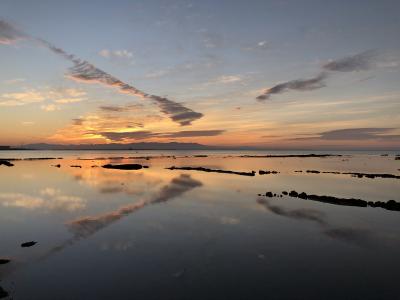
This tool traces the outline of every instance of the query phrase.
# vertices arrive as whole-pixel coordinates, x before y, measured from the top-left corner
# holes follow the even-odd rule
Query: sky
[[[265,148],[400,149],[400,2],[387,0],[310,1],[302,0],[195,1],[191,0],[96,1],[26,0],[0,0],[0,145],[19,145],[33,143],[79,144],[84,143],[185,142],[227,146],[251,146]]]

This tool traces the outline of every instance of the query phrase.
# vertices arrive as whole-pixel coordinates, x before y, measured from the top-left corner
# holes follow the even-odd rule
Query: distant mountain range
[[[30,150],[212,150],[221,149],[221,147],[212,146],[204,145],[196,143],[183,143],[173,142],[167,143],[145,142],[140,143],[122,144],[113,143],[111,144],[72,144],[68,145],[56,144],[39,143],[35,144],[28,144],[18,147]],[[226,149],[233,149],[231,148],[223,148]]]

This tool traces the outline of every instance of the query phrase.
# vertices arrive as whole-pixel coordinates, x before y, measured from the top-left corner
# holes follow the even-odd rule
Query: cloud
[[[73,66],[69,69],[69,73],[67,77],[76,81],[88,83],[96,83],[115,88],[121,92],[149,100],[158,105],[161,111],[173,120],[183,126],[191,125],[192,122],[204,116],[203,114],[194,111],[181,104],[160,96],[148,94],[126,83],[96,67],[88,62],[80,59],[53,45],[45,40],[39,38],[35,38],[36,41],[56,54],[72,62]],[[15,42],[20,39],[28,37],[26,34],[12,26],[8,23],[0,20],[0,42],[4,44],[9,44]],[[127,55],[127,53],[121,51],[116,53],[119,55]]]
[[[68,228],[75,238],[85,238],[112,224],[121,219],[148,205],[166,202],[174,198],[181,196],[182,194],[202,185],[201,182],[193,179],[188,175],[183,174],[178,177],[174,178],[170,183],[161,188],[159,192],[148,200],[142,200],[130,205],[124,206],[119,209],[101,215],[84,217],[77,219],[66,224]]]
[[[104,49],[98,52],[99,55],[106,58],[113,58],[131,60],[133,57],[133,53],[129,51],[124,49],[122,50],[112,50]]]
[[[141,104],[127,104],[129,105],[121,106],[112,105],[100,106],[99,109],[105,112],[126,112],[135,111],[143,107]]]
[[[325,87],[324,81],[327,77],[327,73],[323,72],[315,77],[306,79],[299,79],[286,82],[276,85],[270,88],[265,90],[263,94],[259,95],[256,99],[260,101],[264,101],[269,99],[273,94],[280,94],[288,91],[289,90],[306,91],[318,89]]]
[[[108,139],[115,141],[120,141],[126,139],[133,139],[138,140],[150,138],[174,138],[195,137],[214,136],[221,135],[225,130],[199,130],[197,131],[186,131],[170,132],[160,133],[149,131],[144,131],[122,132],[102,132],[98,134],[100,134]]]
[[[215,79],[213,82],[214,83],[228,84],[242,81],[243,80],[241,76],[237,75],[224,75]]]
[[[24,121],[20,123],[24,126],[30,126],[35,125],[35,122],[31,121]]]
[[[149,100],[158,105],[161,111],[168,116],[174,121],[178,123],[182,126],[191,125],[192,122],[204,116],[202,114],[194,111],[178,103],[164,97],[148,94],[136,88],[101,70],[86,61],[77,58],[73,55],[69,54],[62,49],[58,48],[44,40],[40,42],[55,53],[71,61],[74,65],[69,70],[68,77],[76,81],[88,83],[96,83],[115,88],[121,92]]]
[[[48,105],[43,105],[42,104],[41,109],[47,112],[56,111],[56,110],[60,110],[60,107],[54,104],[46,104]]]
[[[20,83],[25,81],[25,79],[23,78],[17,78],[15,79],[11,79],[3,81],[3,83],[8,85]]]
[[[41,92],[34,90],[29,90],[24,92],[6,93],[1,95],[0,100],[0,106],[21,106],[33,103],[43,102],[46,98]]]
[[[298,90],[302,91],[319,89],[326,86],[324,80],[329,76],[337,72],[352,72],[365,71],[379,67],[388,68],[398,67],[400,64],[400,59],[398,53],[382,52],[375,50],[368,50],[357,54],[330,61],[322,66],[322,72],[314,78],[306,79],[299,79],[279,84],[271,88],[265,90],[263,94],[259,95],[256,99],[260,101],[268,100],[272,94],[278,94],[290,90]]]
[[[378,51],[374,50],[368,50],[360,53],[342,58],[341,59],[333,60],[323,66],[323,69],[330,71],[342,72],[346,72],[363,71],[368,70],[375,66],[378,58]]]
[[[314,139],[323,140],[400,140],[400,135],[390,134],[392,132],[397,129],[393,128],[351,128],[347,129],[341,129],[323,132],[316,134],[317,136],[312,137],[298,138],[293,140],[316,140]]]
[[[0,44],[12,44],[22,39],[26,38],[26,35],[21,31],[15,28],[15,27],[8,23],[2,20],[0,20]]]
[[[28,91],[1,94],[0,99],[0,106],[21,106],[29,104],[42,102],[46,100],[49,100],[59,104],[66,104],[78,102],[82,101],[86,99],[86,93],[82,91],[75,89],[64,89],[42,90],[33,90],[26,90]],[[51,107],[55,108],[55,104],[47,104],[49,105],[44,105],[42,109],[47,109],[45,108],[49,107],[51,111]]]

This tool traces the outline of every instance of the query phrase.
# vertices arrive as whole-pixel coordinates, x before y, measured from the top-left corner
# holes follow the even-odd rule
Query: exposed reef
[[[0,166],[3,165],[8,166],[6,167],[11,167],[15,165],[13,164],[7,160],[0,160]]]
[[[21,244],[21,247],[25,248],[27,247],[31,247],[35,245],[36,244],[38,243],[34,241],[29,241],[31,242],[25,242]]]
[[[341,198],[332,196],[322,195],[308,194],[304,192],[298,192],[293,190],[289,192],[283,191],[282,195],[289,195],[290,197],[326,203],[331,204],[346,206],[368,207],[378,207],[389,210],[396,211],[400,211],[400,202],[396,202],[395,200],[389,200],[385,202],[379,201],[373,202],[375,201],[367,201],[362,199],[352,198]],[[264,194],[259,196],[272,197],[280,197],[281,195],[278,195],[270,191],[269,191]]]
[[[280,172],[272,170],[259,170],[259,175],[263,175],[276,174],[280,173]]]
[[[232,174],[246,176],[255,176],[256,172],[255,171],[247,172],[242,172],[227,170],[212,169],[201,167],[177,167],[173,166],[165,169],[174,170],[181,170],[194,171],[211,172],[228,174]]]
[[[102,166],[103,168],[110,169],[128,170],[138,170],[144,168],[148,168],[148,166],[144,166],[139,164],[119,164],[117,165],[107,164]]]
[[[304,171],[307,173],[318,174],[322,173],[325,174],[334,174],[351,175],[352,177],[363,178],[368,178],[372,179],[379,178],[400,179],[400,176],[398,175],[383,173],[371,173],[351,172],[347,172],[331,171],[327,171],[309,170]],[[296,172],[303,172],[301,171],[293,171]]]
[[[341,157],[344,155],[328,154],[300,154],[296,155],[242,155],[238,157],[255,158],[313,158],[317,157],[317,158],[336,157]]]
[[[8,259],[1,259],[0,257],[0,266],[2,264],[6,264],[10,262],[12,260]]]

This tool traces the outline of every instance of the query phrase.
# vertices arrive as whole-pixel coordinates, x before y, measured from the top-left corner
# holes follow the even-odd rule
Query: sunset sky
[[[144,1],[123,0],[109,1],[61,1],[1,0],[0,6],[0,145],[17,145],[41,142],[66,144],[95,143],[168,142],[194,142],[211,145],[249,146],[291,148],[307,147],[400,148],[400,2],[396,0],[310,1],[283,0],[217,1]]]

